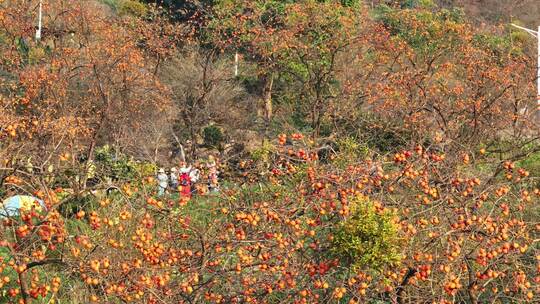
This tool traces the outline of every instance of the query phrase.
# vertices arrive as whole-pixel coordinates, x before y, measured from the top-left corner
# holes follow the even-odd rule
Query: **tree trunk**
[[[101,126],[103,122],[101,122],[99,127],[98,129],[94,131],[91,142],[86,155],[86,160],[84,164],[83,172],[81,177],[80,175],[78,190],[82,190],[82,191],[86,190],[86,186],[88,178],[88,171],[93,161],[95,149],[97,143],[97,139],[99,131],[101,130]]]
[[[185,150],[183,145],[180,141],[178,137],[175,133],[174,130],[170,130],[172,131],[171,133],[177,144],[180,150],[180,158],[182,162],[185,162],[186,160],[185,154]]]
[[[270,125],[272,117],[273,111],[272,97],[272,93],[274,77],[273,73],[269,74],[271,75],[266,75],[264,79],[265,82],[263,90],[263,103],[265,127],[264,128],[264,138],[268,138],[268,132]]]
[[[313,130],[312,139],[315,140],[319,137],[320,133],[321,120],[322,112],[320,108],[322,104],[322,101],[321,103],[318,96],[317,99],[313,104],[311,110],[311,126]]]
[[[88,170],[92,162],[93,162],[95,147],[96,146],[98,137],[104,125],[111,107],[111,102],[103,87],[101,78],[97,68],[96,64],[93,64],[93,70],[97,85],[103,104],[105,108],[101,112],[97,128],[94,131],[91,141],[90,146],[87,152],[87,158],[85,163],[84,176],[82,176],[82,189],[85,190],[87,181]]]

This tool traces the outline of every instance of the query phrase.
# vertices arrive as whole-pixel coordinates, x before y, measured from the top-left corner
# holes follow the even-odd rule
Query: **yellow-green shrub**
[[[389,210],[377,206],[372,202],[363,197],[359,197],[351,204],[350,216],[340,223],[334,232],[333,245],[333,250],[340,258],[342,262],[351,266],[355,269],[363,269],[380,270],[386,266],[392,266],[399,263],[401,256],[399,250],[400,241],[397,222],[394,213]]]
[[[142,3],[136,0],[127,0],[120,3],[119,10],[120,14],[124,15],[125,14],[129,15],[140,16],[144,15],[147,11],[147,7]]]

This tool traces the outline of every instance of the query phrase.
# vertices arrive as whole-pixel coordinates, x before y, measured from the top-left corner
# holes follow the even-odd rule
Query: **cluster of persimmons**
[[[44,189],[38,193],[48,206],[48,212],[29,211],[16,218],[2,220],[1,236],[0,287],[13,303],[29,303],[66,298],[105,303],[117,301],[147,303],[266,303],[270,302],[309,303],[337,302],[362,303],[372,299],[406,302],[450,303],[461,300],[481,303],[486,299],[505,299],[511,301],[531,301],[538,297],[540,282],[540,253],[536,247],[540,226],[534,218],[540,192],[531,181],[528,172],[509,161],[494,165],[497,175],[473,175],[474,168],[491,156],[479,152],[473,163],[465,156],[453,159],[428,147],[417,146],[388,157],[360,159],[345,166],[338,166],[333,163],[339,152],[324,160],[302,135],[280,136],[276,148],[272,174],[267,180],[230,189],[215,197],[201,195],[186,203],[167,198],[157,199],[152,196],[153,180],[147,178],[124,185],[121,196],[104,198],[92,208],[82,208],[68,217],[56,211],[63,202],[58,197],[59,191]],[[379,213],[391,211],[395,214],[394,223],[399,229],[399,261],[376,269],[367,264],[351,268],[352,261],[336,253],[332,240],[336,227],[351,215],[350,203],[359,197],[369,199]]]

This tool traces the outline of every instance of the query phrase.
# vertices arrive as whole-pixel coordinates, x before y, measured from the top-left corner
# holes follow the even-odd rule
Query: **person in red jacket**
[[[184,165],[180,170],[179,182],[180,194],[183,197],[191,197],[191,179],[190,174],[191,168]]]

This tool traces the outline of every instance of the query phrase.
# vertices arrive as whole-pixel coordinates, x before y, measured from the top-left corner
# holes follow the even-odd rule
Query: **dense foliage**
[[[223,0],[209,1],[142,1],[134,0],[44,1],[41,39],[35,38],[38,1],[0,0],[0,200],[20,193],[41,199],[47,208],[23,210],[16,216],[0,218],[0,303],[12,303],[436,303],[537,302],[540,292],[540,202],[538,126],[534,123],[535,79],[533,41],[504,25],[474,23],[468,10],[452,6],[454,1]],[[181,161],[202,164],[207,155],[218,155],[221,191],[208,193],[205,166],[193,197],[180,196],[173,188],[160,197],[155,176],[159,167],[178,167]]]

